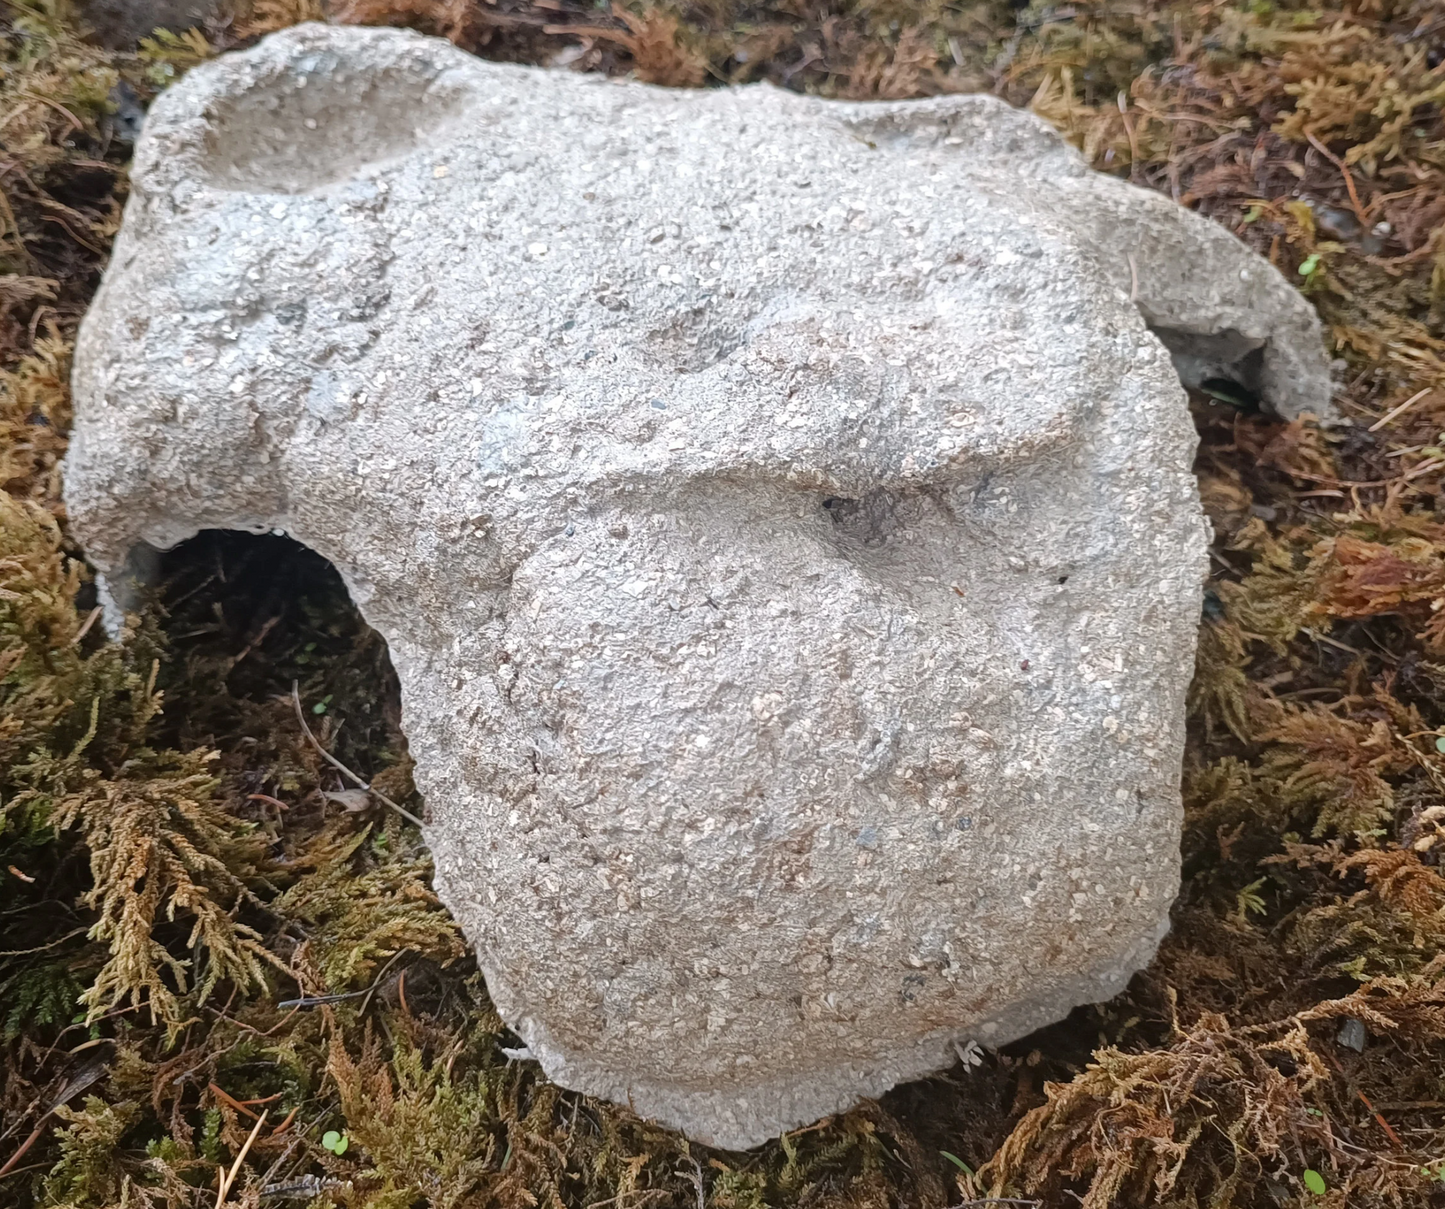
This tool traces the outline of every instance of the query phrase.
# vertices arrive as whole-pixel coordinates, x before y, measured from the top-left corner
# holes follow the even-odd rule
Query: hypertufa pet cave
[[[690,92],[484,62],[412,32],[303,25],[195,69],[155,103],[137,150],[132,192],[108,274],[80,334],[66,495],[74,530],[122,608],[147,557],[204,529],[283,530],[332,561],[394,658],[440,892],[473,943],[497,1007],[550,1077],[723,1147],[742,1148],[948,1064],[967,1041],[995,1047],[1116,992],[1153,955],[1178,884],[1181,752],[1207,538],[1190,466],[1195,440],[1180,380],[1229,379],[1284,416],[1329,410],[1329,380],[1315,315],[1278,273],[1223,230],[1161,197],[1094,173],[1038,119],[985,96],[846,105],[759,87]]]

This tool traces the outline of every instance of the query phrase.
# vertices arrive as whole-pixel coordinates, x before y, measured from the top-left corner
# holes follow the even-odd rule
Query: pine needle
[[[318,753],[324,759],[361,789],[370,793],[405,819],[419,828],[425,829],[425,824],[421,820],[367,782],[325,749],[315,737],[306,721],[299,693],[299,685],[293,681],[292,696],[296,717],[305,736]]]

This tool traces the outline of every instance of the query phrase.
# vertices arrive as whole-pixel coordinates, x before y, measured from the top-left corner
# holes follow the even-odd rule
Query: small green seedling
[[[1264,207],[1257,203],[1251,205],[1246,212],[1242,221],[1246,224],[1251,224],[1258,221],[1264,214]]]
[[[1321,271],[1321,265],[1322,259],[1320,253],[1312,253],[1301,263],[1298,270],[1299,274],[1307,280],[1311,279],[1314,274]]]
[[[1440,736],[1435,741],[1435,746],[1438,753],[1445,754],[1445,736]]]
[[[321,1140],[323,1147],[339,1157],[345,1153],[349,1145],[349,1139],[346,1134],[333,1130],[325,1132]]]
[[[1199,388],[1206,395],[1216,400],[1241,408],[1248,408],[1253,401],[1241,390],[1234,390],[1217,380],[1211,380],[1210,382],[1201,384]]]
[[[324,715],[333,698],[329,693],[326,697],[312,706],[312,713],[315,715]]]
[[[1322,1174],[1313,1169],[1306,1169],[1303,1173],[1303,1182],[1308,1190],[1316,1196],[1324,1195],[1327,1190],[1327,1184]]]
[[[968,1164],[955,1155],[945,1150],[939,1150],[941,1155],[957,1167],[967,1175],[973,1177],[975,1173]]]

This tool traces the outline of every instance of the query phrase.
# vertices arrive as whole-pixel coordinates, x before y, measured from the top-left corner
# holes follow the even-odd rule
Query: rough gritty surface
[[[1038,120],[984,97],[844,106],[762,88],[689,94],[480,62],[440,42],[401,32],[302,26],[194,71],[151,111],[113,264],[80,336],[66,498],[76,533],[122,599],[127,568],[203,528],[283,529],[332,560],[394,655],[442,893],[474,942],[496,1003],[552,1077],[727,1147],[743,1147],[950,1062],[955,1042],[1002,1043],[1115,991],[1153,953],[1178,881],[1179,760],[1206,539],[1189,466],[1194,438],[1161,330],[1188,376],[1233,375],[1283,413],[1329,407],[1315,318],[1281,278],[1224,232],[1162,199],[1089,172]]]

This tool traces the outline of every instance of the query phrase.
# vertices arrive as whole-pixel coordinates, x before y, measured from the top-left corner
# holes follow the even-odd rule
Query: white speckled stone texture
[[[956,1041],[999,1045],[1118,991],[1155,951],[1178,883],[1181,751],[1206,546],[1181,375],[1245,378],[1279,414],[1329,413],[1329,380],[1314,313],[1275,271],[1224,231],[1162,198],[1094,173],[1038,119],[984,96],[848,105],[757,87],[691,93],[485,62],[411,32],[306,25],[196,68],[154,104],[139,145],[124,227],[76,351],[76,430],[65,473],[72,526],[119,600],[142,556],[208,528],[284,530],[332,561],[394,657],[441,893],[474,944],[497,1006],[552,1078],[724,1147],[742,1148],[951,1063]]]

